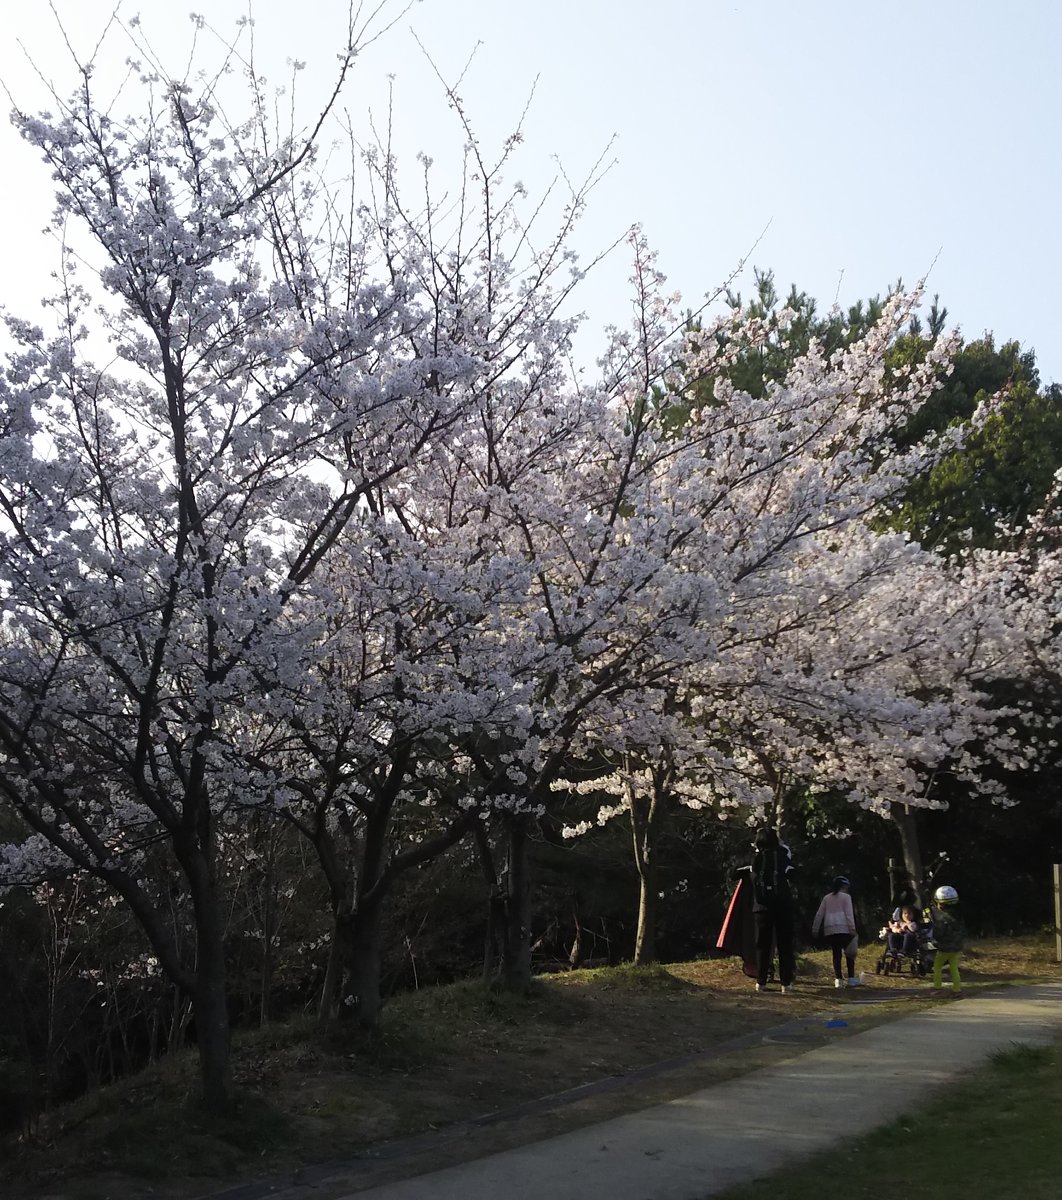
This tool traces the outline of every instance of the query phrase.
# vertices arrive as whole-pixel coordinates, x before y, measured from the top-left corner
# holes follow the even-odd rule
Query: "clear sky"
[[[517,173],[533,194],[556,172],[555,155],[573,178],[585,173],[611,141],[615,165],[596,191],[576,242],[586,260],[638,222],[659,254],[659,265],[690,306],[727,278],[741,260],[773,270],[783,288],[794,281],[828,307],[835,297],[843,304],[925,275],[968,338],[988,329],[1035,349],[1044,379],[1062,381],[1062,329],[1053,305],[1062,266],[1059,214],[1062,180],[1061,4],[1048,0],[936,0],[905,4],[871,0],[419,0],[363,57],[345,102],[352,115],[386,108],[386,77],[393,74],[400,150],[430,152],[443,173],[461,144],[433,71],[410,31],[414,30],[442,75],[454,80],[476,50],[460,91],[485,146],[511,133],[537,77]],[[47,172],[5,127],[0,144],[5,169],[0,214],[7,235],[0,301],[32,316],[42,266],[55,254],[33,238],[47,214]],[[330,75],[345,25],[346,0],[257,0],[253,8],[258,63],[279,83],[289,56],[309,63],[298,84],[308,100]],[[4,0],[5,32],[0,44],[0,75],[19,103],[35,107],[41,93],[16,38],[63,93],[76,83],[45,0]],[[123,17],[137,13],[163,61],[180,63],[190,26],[179,0],[134,0],[120,7]],[[626,250],[621,246],[580,291],[591,328],[625,320]],[[76,49],[87,56],[113,7],[111,0],[53,0]],[[239,0],[191,0],[226,35],[249,6]],[[399,16],[402,0],[392,0],[385,14]],[[117,33],[118,59],[127,52]]]

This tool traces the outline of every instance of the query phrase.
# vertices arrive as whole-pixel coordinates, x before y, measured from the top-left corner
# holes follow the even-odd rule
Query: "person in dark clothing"
[[[936,951],[933,967],[933,980],[935,988],[939,990],[943,987],[942,973],[944,965],[948,966],[954,991],[959,992],[962,986],[959,968],[959,963],[966,938],[966,926],[958,910],[959,895],[955,888],[946,885],[937,888],[934,894],[933,917],[933,934]]]
[[[754,858],[750,868],[753,893],[753,910],[756,927],[757,965],[758,971],[756,989],[759,993],[766,990],[773,957],[773,949],[777,950],[781,988],[784,994],[792,991],[795,973],[793,900],[788,877],[793,869],[791,850],[779,838],[774,828],[763,828],[756,834]]]

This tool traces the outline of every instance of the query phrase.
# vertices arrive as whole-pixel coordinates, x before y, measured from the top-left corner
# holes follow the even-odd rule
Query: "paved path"
[[[510,1200],[702,1200],[752,1178],[767,1175],[817,1151],[870,1130],[921,1103],[932,1089],[986,1060],[993,1052],[1018,1044],[1045,1044],[1062,1035],[1062,982],[1003,990],[999,994],[971,996],[870,1030],[675,1101],[554,1138],[405,1181],[350,1193],[346,1200]]]

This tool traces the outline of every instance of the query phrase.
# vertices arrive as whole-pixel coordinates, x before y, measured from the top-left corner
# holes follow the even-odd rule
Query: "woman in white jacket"
[[[844,988],[844,976],[842,972],[842,956],[846,959],[848,986],[856,986],[861,982],[856,973],[856,927],[852,900],[848,893],[849,881],[845,876],[837,876],[832,882],[831,891],[824,896],[815,915],[812,928],[813,935],[817,937],[821,932],[832,951],[835,987]]]

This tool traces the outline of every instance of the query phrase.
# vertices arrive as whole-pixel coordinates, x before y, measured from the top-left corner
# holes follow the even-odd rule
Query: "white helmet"
[[[945,885],[937,888],[934,894],[935,901],[941,906],[945,906],[957,903],[959,899],[958,893],[954,887]]]

